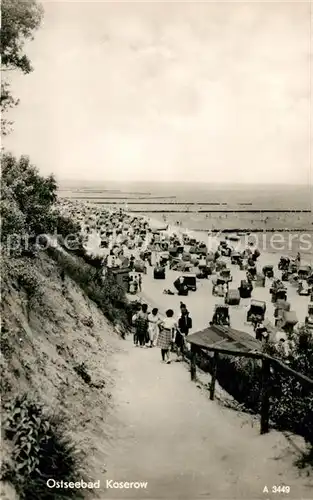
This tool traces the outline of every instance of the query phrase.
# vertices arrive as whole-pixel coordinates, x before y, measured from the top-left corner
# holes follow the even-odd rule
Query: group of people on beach
[[[134,345],[142,347],[159,347],[161,351],[162,362],[171,363],[171,351],[176,351],[178,361],[184,358],[187,347],[186,338],[192,327],[192,319],[188,310],[185,304],[181,302],[180,307],[180,314],[177,320],[172,309],[168,309],[165,314],[165,318],[162,318],[157,308],[153,308],[150,312],[147,304],[138,305],[138,309],[132,318],[132,322],[134,329]]]

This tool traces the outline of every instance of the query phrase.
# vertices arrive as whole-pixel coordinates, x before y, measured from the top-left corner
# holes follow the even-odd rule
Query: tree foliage
[[[56,226],[56,214],[52,209],[56,199],[57,185],[53,176],[45,177],[40,176],[37,168],[33,166],[27,156],[22,156],[18,161],[12,154],[6,153],[2,155],[1,209],[2,223],[2,241],[7,238],[10,234],[27,234],[32,236],[49,232]]]
[[[34,0],[2,0],[1,9],[2,24],[1,29],[1,67],[2,75],[6,75],[6,71],[18,70],[26,74],[30,73],[32,69],[30,60],[24,51],[25,42],[33,39],[33,33],[39,26],[41,22],[43,14],[43,8]],[[2,77],[1,88],[1,112],[4,113],[10,108],[18,104],[18,101],[11,95],[9,82],[7,78]],[[2,118],[1,129],[4,135],[8,133],[9,122]]]

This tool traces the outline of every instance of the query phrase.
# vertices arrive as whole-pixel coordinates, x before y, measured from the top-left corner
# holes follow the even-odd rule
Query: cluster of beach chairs
[[[251,299],[250,307],[247,314],[247,321],[252,323],[258,339],[267,341],[269,337],[279,338],[276,333],[292,334],[295,326],[299,323],[296,312],[291,310],[287,295],[286,281],[297,288],[298,295],[310,297],[304,324],[313,335],[313,274],[311,266],[302,264],[300,255],[294,258],[281,256],[276,270],[272,264],[264,265],[260,270],[258,263],[260,251],[252,245],[238,251],[238,245],[233,246],[240,237],[235,235],[221,238],[215,250],[210,250],[204,241],[199,241],[194,235],[180,227],[173,227],[121,210],[110,210],[76,201],[62,200],[63,209],[79,223],[84,242],[88,251],[101,257],[103,267],[113,273],[117,280],[127,293],[135,295],[142,291],[142,277],[151,267],[153,279],[165,281],[168,271],[177,271],[178,276],[173,282],[173,287],[163,289],[164,293],[186,296],[197,291],[199,280],[211,279],[213,296],[224,298],[224,304],[216,304],[211,323],[230,326],[230,308],[239,305],[241,299],[250,299],[254,287],[265,287],[268,281],[270,286],[271,301],[275,306],[274,318],[265,325],[266,302]],[[239,288],[232,286],[231,266],[237,266],[241,271],[245,271],[245,279],[241,280]],[[89,235],[97,233],[98,243],[94,248],[88,247]]]

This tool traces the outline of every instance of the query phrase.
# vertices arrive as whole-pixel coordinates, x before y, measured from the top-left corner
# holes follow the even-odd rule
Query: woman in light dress
[[[135,282],[133,277],[132,275],[129,279],[129,293],[131,294],[135,294],[136,292]]]
[[[149,339],[150,343],[150,347],[152,347],[156,344],[159,332],[159,326],[161,321],[160,317],[158,313],[158,309],[157,308],[153,308],[151,313],[149,314],[148,319],[149,323],[148,330]]]
[[[166,311],[166,317],[160,324],[160,332],[158,336],[157,342],[157,346],[161,349],[162,360],[168,364],[171,362],[170,355],[170,349],[172,344],[174,343],[177,330],[177,323],[174,317],[174,311],[170,309]]]

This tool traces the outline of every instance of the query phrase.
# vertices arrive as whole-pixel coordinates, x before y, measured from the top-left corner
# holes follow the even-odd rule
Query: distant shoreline
[[[234,214],[239,213],[259,213],[257,214],[266,213],[312,213],[312,210],[308,209],[279,209],[275,210],[271,209],[233,209],[211,210],[199,210],[195,211],[181,210],[156,210],[132,209],[131,212],[134,213],[197,213],[230,213]],[[102,202],[100,201],[95,204],[98,205],[123,205],[122,203],[106,202]],[[140,205],[140,203],[133,203],[127,202],[127,205],[133,204]],[[176,203],[179,204],[185,205],[189,205],[192,203]],[[200,204],[193,204],[196,205],[205,205],[205,202]],[[163,203],[169,205],[174,203]],[[148,203],[142,203],[145,204],[150,204]],[[120,207],[123,208],[123,206]]]

